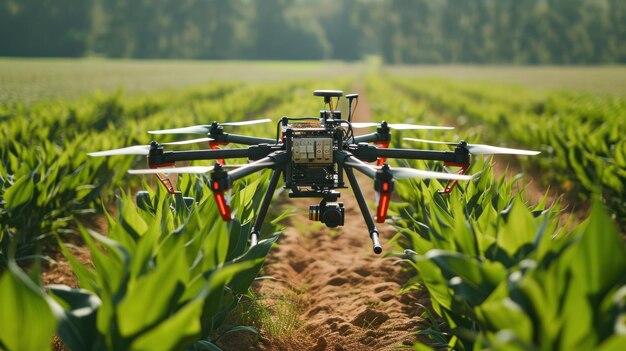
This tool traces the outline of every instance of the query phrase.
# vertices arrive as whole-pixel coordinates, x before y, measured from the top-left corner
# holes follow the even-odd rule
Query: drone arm
[[[274,150],[270,145],[254,145],[247,148],[225,149],[199,150],[185,151],[151,152],[148,156],[149,165],[158,165],[167,164],[180,161],[207,160],[238,158],[247,158],[250,160],[259,160],[271,154]]]
[[[354,143],[358,144],[359,143],[367,143],[381,141],[383,140],[382,135],[378,133],[372,133],[370,134],[362,135],[354,137]]]
[[[248,158],[250,154],[249,149],[226,149],[222,150],[203,150],[181,151],[174,151],[152,154],[148,154],[148,160],[150,164],[157,165],[181,161],[206,160],[220,159],[237,158]]]
[[[348,163],[350,168],[351,167],[356,169],[365,175],[372,179],[375,179],[376,175],[376,171],[370,166],[366,164],[357,158],[348,154],[345,154],[343,160],[343,164]]]
[[[282,152],[278,152],[276,153],[260,159],[240,168],[234,170],[229,172],[229,177],[231,181],[234,181],[266,168],[273,168],[284,163],[286,161],[287,157],[286,153]]]
[[[432,160],[461,164],[469,164],[469,153],[465,154],[447,151],[419,150],[410,149],[384,148],[378,148],[374,146],[362,144],[350,149],[354,156],[363,161],[369,162],[373,162],[377,160],[377,158],[398,158],[409,159]]]

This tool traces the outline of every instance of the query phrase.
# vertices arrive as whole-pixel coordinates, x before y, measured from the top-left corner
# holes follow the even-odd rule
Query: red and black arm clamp
[[[391,139],[391,134],[390,129],[387,122],[383,121],[379,127],[377,127],[377,135],[378,139],[373,143],[379,148],[388,149]],[[377,160],[377,166],[383,166],[387,159],[380,157]]]
[[[383,121],[377,128],[376,133],[372,133],[360,136],[356,136],[354,139],[354,144],[363,143],[374,143],[375,146],[382,149],[386,149],[390,146],[391,136],[390,128],[387,122]],[[380,157],[377,160],[377,165],[382,166],[386,162],[386,158]]]
[[[231,180],[227,172],[223,168],[219,161],[215,166],[214,170],[211,174],[210,186],[221,217],[225,221],[229,221],[233,218],[229,204],[229,200],[226,195],[232,186]]]
[[[147,159],[149,168],[154,169],[172,167],[176,164],[172,161],[159,161],[158,163],[153,161],[156,157],[157,159],[163,155],[163,146],[159,145],[156,141],[151,141],[150,146],[149,153]],[[158,180],[167,190],[169,194],[176,194],[181,193],[175,189],[170,179],[164,174],[155,174],[155,176]]]
[[[454,173],[462,175],[467,173],[466,172],[470,166],[470,162],[471,158],[468,148],[467,141],[461,140],[455,148],[454,153],[456,155],[457,159],[453,161],[444,161],[444,167],[449,171],[448,167],[459,167]],[[449,194],[454,188],[458,184],[458,180],[448,180],[444,189],[438,192],[444,194]]]
[[[376,173],[374,183],[374,188],[376,192],[378,205],[376,215],[376,223],[384,223],[386,218],[387,211],[390,203],[392,193],[394,189],[394,182],[393,176],[389,170],[389,166],[386,164],[384,164],[381,169],[377,170]]]

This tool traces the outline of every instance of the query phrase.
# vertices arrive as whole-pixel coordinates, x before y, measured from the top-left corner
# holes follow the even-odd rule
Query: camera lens
[[[344,224],[344,212],[343,208],[336,204],[330,205],[326,207],[321,215],[321,222],[325,223],[327,227],[334,228]]]

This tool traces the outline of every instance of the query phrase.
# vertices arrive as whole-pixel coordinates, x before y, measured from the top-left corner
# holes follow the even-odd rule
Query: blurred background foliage
[[[379,55],[388,63],[482,63],[561,64],[626,63],[626,3],[622,0],[296,0],[132,0],[1,0],[0,8],[0,56],[48,56],[70,57],[97,56],[118,58],[252,59],[311,60],[327,59],[344,60],[358,60],[368,55]]]

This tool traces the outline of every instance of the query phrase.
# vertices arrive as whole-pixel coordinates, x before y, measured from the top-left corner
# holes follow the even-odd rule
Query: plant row
[[[127,350],[182,349],[215,350],[215,338],[225,332],[247,330],[241,327],[223,326],[224,320],[237,301],[239,294],[245,293],[256,276],[267,253],[278,234],[274,222],[263,226],[262,242],[248,251],[247,240],[255,213],[268,178],[267,174],[248,183],[239,182],[233,190],[232,205],[237,217],[227,224],[221,220],[205,177],[181,177],[180,184],[183,194],[173,197],[160,188],[142,196],[141,206],[135,206],[132,195],[119,195],[116,217],[108,216],[109,229],[107,237],[81,227],[80,232],[91,254],[92,265],[86,265],[73,256],[67,245],[58,237],[60,246],[76,276],[80,289],[54,285],[43,288],[38,284],[37,270],[32,270],[30,278],[11,259],[8,270],[0,277],[0,330],[0,348],[10,350],[49,350],[52,337],[57,334],[63,343],[72,350]],[[222,333],[214,333],[221,326]]]
[[[437,112],[464,130],[473,129],[486,141],[511,146],[519,146],[543,151],[541,155],[530,160],[541,172],[542,179],[549,184],[557,182],[562,189],[574,195],[573,199],[589,199],[595,192],[601,192],[603,200],[623,226],[626,215],[626,121],[623,117],[626,112],[626,100],[620,97],[595,95],[587,93],[561,92],[537,92],[514,86],[483,83],[456,82],[437,79],[413,79],[395,77],[391,79],[394,87],[406,93],[409,98],[422,101],[429,110]]]
[[[495,178],[492,165],[474,157],[469,173],[481,175],[476,179],[458,186],[448,195],[438,193],[444,186],[436,181],[402,181],[397,183],[397,192],[404,201],[391,209],[398,232],[394,239],[406,250],[403,257],[415,268],[417,284],[411,285],[416,289],[426,289],[430,294],[432,308],[422,316],[429,321],[419,333],[431,337],[429,345],[416,345],[416,349],[493,350],[533,350],[582,349],[619,350],[626,340],[626,247],[614,223],[603,204],[596,200],[590,217],[581,224],[564,223],[558,205],[546,206],[546,197],[537,205],[529,205],[518,177],[508,180]],[[416,136],[427,139],[446,140],[449,134],[474,142],[503,142],[507,146],[534,145],[522,137],[515,137],[498,123],[512,123],[505,119],[509,111],[521,111],[532,94],[524,88],[514,92],[495,89],[490,85],[473,85],[430,80],[389,79],[370,75],[367,82],[368,92],[380,98],[372,107],[378,118],[398,122],[398,116],[408,116],[413,123],[446,125],[452,121],[462,130],[451,132],[427,131],[394,133],[392,143],[409,147],[403,136]],[[595,123],[613,125],[621,129],[616,113],[603,114],[593,103],[583,104],[578,111],[555,94],[551,103],[543,103],[555,113],[594,116]],[[426,93],[449,99],[460,94],[461,86],[471,91],[459,106],[452,108]],[[441,164],[421,161],[398,161],[420,169],[442,170]],[[522,123],[530,134],[548,124],[528,119]],[[554,168],[563,171],[568,165],[564,163]],[[438,145],[423,144],[418,147],[432,148]],[[476,109],[471,114],[466,111],[469,105]],[[470,117],[480,115],[479,104],[484,118]],[[589,189],[589,194],[600,189]]]
[[[522,194],[516,194],[513,188],[514,181],[496,180],[489,165],[475,164],[472,169],[482,172],[480,178],[458,187],[449,195],[438,194],[439,182],[401,182],[396,189],[405,202],[394,209],[399,216],[395,223],[399,231],[396,240],[406,249],[404,257],[415,269],[420,288],[425,288],[430,294],[432,306],[431,325],[418,333],[430,336],[433,347],[460,350],[620,350],[626,341],[626,247],[615,225],[601,203],[595,202],[589,219],[572,229],[560,222],[558,207],[547,208],[545,199],[534,207],[529,205]],[[427,167],[426,163],[420,162],[416,166]],[[423,344],[416,349],[430,349]]]
[[[272,107],[286,105],[285,100],[293,104],[295,98],[314,100],[307,91],[306,97],[294,94],[314,83],[308,82],[280,82],[270,86],[233,83],[222,83],[175,92],[170,91],[137,97],[126,96],[121,92],[110,94],[95,94],[75,102],[43,101],[29,106],[14,104],[0,106],[0,217],[0,270],[6,266],[10,242],[17,242],[16,257],[28,259],[37,252],[40,243],[48,241],[55,234],[73,231],[75,218],[100,208],[101,199],[108,203],[112,198],[113,189],[120,186],[136,188],[139,183],[125,174],[131,166],[145,168],[145,158],[139,157],[89,158],[86,152],[150,143],[148,130],[202,124],[260,118]],[[263,136],[274,136],[275,125],[234,131],[258,133]],[[159,141],[171,141],[173,136],[164,136]],[[181,139],[192,136],[177,136]]]

